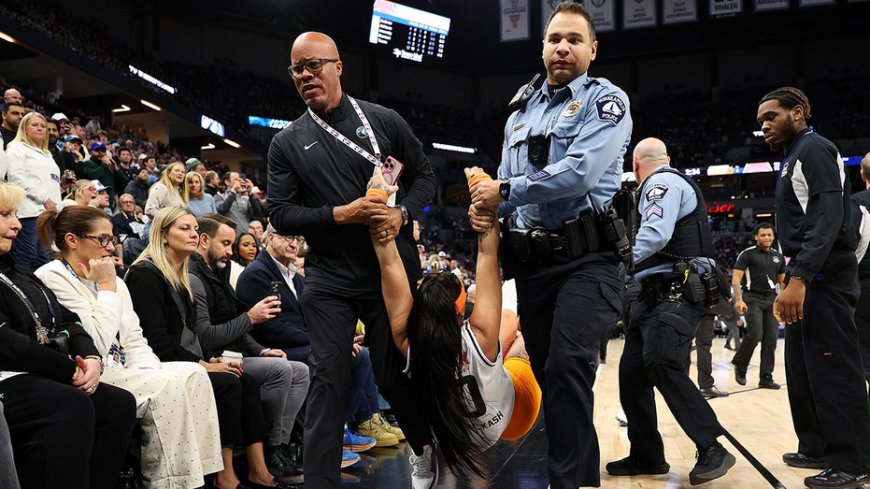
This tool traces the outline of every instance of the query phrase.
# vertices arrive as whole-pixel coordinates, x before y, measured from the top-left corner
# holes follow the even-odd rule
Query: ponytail
[[[64,236],[69,233],[80,236],[93,232],[95,222],[101,219],[110,220],[108,216],[102,211],[93,207],[82,205],[69,205],[59,212],[55,210],[47,210],[41,213],[37,221],[36,227],[39,240],[44,248],[49,249],[52,244],[61,252],[66,251],[67,247]]]

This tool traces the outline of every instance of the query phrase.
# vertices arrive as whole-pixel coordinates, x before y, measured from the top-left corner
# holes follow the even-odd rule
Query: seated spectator
[[[82,205],[97,208],[101,199],[97,191],[98,181],[86,180],[78,180],[71,188],[66,197],[57,206],[57,212],[71,205]]]
[[[113,230],[113,234],[117,237],[123,248],[123,258],[125,266],[129,266],[139,255],[145,249],[144,231],[145,233],[146,223],[136,216],[134,198],[129,194],[123,194],[120,198],[120,211],[112,217]]]
[[[214,197],[218,192],[219,183],[220,179],[218,173],[214,171],[208,171],[205,175],[205,193],[206,193]]]
[[[135,176],[127,185],[125,189],[125,193],[132,195],[136,205],[144,209],[148,198],[149,183],[150,179],[150,174],[147,168],[143,167],[138,170]]]
[[[249,222],[248,229],[248,233],[252,234],[256,240],[256,241],[262,248],[263,242],[263,236],[264,228],[262,222],[258,220],[253,220]]]
[[[184,193],[183,184],[185,176],[184,166],[181,162],[176,162],[166,167],[160,180],[152,185],[149,190],[149,195],[144,209],[146,215],[153,218],[158,211],[164,208],[171,207],[187,207],[188,203],[188,196]]]
[[[227,267],[235,234],[234,223],[221,216],[213,214],[198,220],[200,237],[197,252],[190,259],[190,279],[197,306],[197,334],[204,349],[215,351],[229,350],[243,353],[245,372],[260,383],[264,412],[269,429],[265,447],[266,463],[273,474],[280,477],[298,475],[289,457],[290,436],[296,417],[308,391],[308,368],[305,363],[287,360],[286,354],[282,350],[265,348],[254,340],[249,333],[256,326],[272,318],[280,311],[278,297],[267,296],[250,308],[238,300],[228,281]]]
[[[52,292],[32,273],[16,265],[10,250],[21,228],[16,212],[25,198],[25,191],[15,186],[0,182],[0,266],[0,347],[0,396],[4,404],[4,415],[14,441],[13,448],[16,471],[23,487],[88,489],[93,487],[113,488],[117,483],[135,423],[136,407],[135,399],[129,392],[111,385],[100,385],[101,355],[73,312],[60,304]]]
[[[20,487],[15,468],[13,451],[11,443],[11,436],[4,415],[2,402],[0,402],[0,487],[11,489],[20,489]]]
[[[231,171],[223,174],[221,180],[226,190],[215,195],[215,203],[217,207],[218,213],[230,219],[236,223],[238,229],[247,229],[251,220],[263,220],[263,211],[256,196],[250,194],[253,185],[249,179],[240,178],[239,173]]]
[[[213,197],[205,192],[205,181],[202,175],[195,171],[189,171],[185,177],[183,193],[188,194],[188,207],[194,215],[198,218],[208,214],[215,214],[217,211]]]
[[[190,158],[185,161],[185,173],[195,172],[199,174],[204,178],[207,172],[204,164],[199,159],[195,158]]]
[[[111,198],[110,193],[113,189],[105,186],[100,183],[96,184],[96,189],[98,196],[97,201],[97,208],[104,211],[108,217],[112,216],[111,202]]]
[[[260,251],[260,246],[258,241],[253,234],[246,232],[238,236],[232,246],[232,255],[230,261],[230,265],[229,282],[235,291],[238,278],[244,269],[255,260]]]
[[[4,91],[3,103],[6,104],[10,103],[14,103],[23,104],[23,98],[21,94],[16,88],[10,88]]]
[[[262,434],[266,431],[260,396],[260,385],[252,378],[242,372],[242,366],[232,361],[224,361],[215,353],[203,349],[195,332],[196,322],[196,307],[189,278],[189,259],[196,251],[199,239],[195,216],[185,209],[177,207],[168,207],[157,212],[152,223],[148,246],[130,268],[125,278],[144,335],[152,349],[161,361],[186,361],[198,363],[208,370],[216,402],[220,426],[221,452],[224,469],[216,474],[214,485],[221,489],[238,487],[240,483],[233,466],[233,445],[245,445],[250,468],[249,481],[266,486],[287,487],[283,482],[274,478],[265,467],[263,461]]]
[[[116,180],[116,187],[119,191],[125,189],[127,184],[135,178],[135,172],[132,166],[132,162],[133,158],[132,151],[128,148],[122,146],[117,149],[117,171],[123,176],[123,180]]]
[[[2,111],[2,124],[0,124],[0,139],[3,143],[4,149],[8,149],[9,144],[16,138],[19,126],[25,114],[25,108],[19,103],[11,102],[5,104]],[[5,178],[5,174],[0,176]]]
[[[217,413],[207,372],[202,366],[191,362],[160,362],[145,340],[127,287],[117,275],[111,255],[114,250],[112,223],[104,213],[88,207],[74,206],[61,212],[47,211],[40,216],[38,226],[40,237],[45,246],[55,245],[61,254],[61,258],[50,262],[36,271],[36,275],[57,295],[59,303],[77,314],[85,331],[91,336],[102,357],[105,368],[101,381],[130,391],[136,397],[137,413],[143,431],[141,469],[147,487],[171,487],[194,488],[204,485],[204,475],[216,472],[222,468]],[[128,198],[128,207],[132,207],[132,199]]]
[[[9,169],[8,181],[24,189],[27,197],[19,209],[18,217],[21,221],[21,230],[18,234],[13,251],[16,263],[30,272],[49,261],[46,251],[39,247],[36,232],[36,219],[43,210],[54,210],[61,200],[60,189],[60,171],[47,149],[48,143],[45,117],[37,112],[31,112],[22,119],[18,133],[13,141],[8,146],[6,155]]]
[[[160,172],[157,167],[157,159],[153,156],[148,156],[143,154],[139,157],[145,159],[145,167],[149,173],[149,187],[156,183],[160,180]]]

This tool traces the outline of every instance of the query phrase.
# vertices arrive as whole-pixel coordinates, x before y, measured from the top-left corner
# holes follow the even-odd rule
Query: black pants
[[[371,292],[354,295],[340,294],[318,284],[308,284],[304,290],[301,303],[311,341],[311,356],[310,369],[312,378],[307,400],[304,460],[306,488],[338,488],[340,481],[340,466],[342,446],[342,429],[351,380],[352,342],[358,318],[366,325],[366,342],[370,350],[371,363],[380,392],[390,404],[413,450],[420,455],[425,445],[432,443],[430,427],[412,392],[410,381],[403,373],[405,359],[394,344],[384,303],[380,293]]]
[[[132,394],[118,387],[101,383],[92,396],[76,388],[34,375],[18,375],[0,383],[0,394],[3,398],[5,414],[10,430],[19,480],[23,488],[114,489],[128,450],[133,428],[136,422],[136,401]]]
[[[712,311],[705,311],[698,324],[695,336],[698,375],[697,380],[699,388],[704,389],[708,389],[714,387],[714,380],[712,376],[712,359],[711,350],[714,333],[714,315]]]
[[[225,446],[233,445],[246,446],[263,441],[266,431],[266,427],[260,395],[260,384],[246,373],[239,377],[229,373],[208,372],[214,392],[219,423],[221,444]]]
[[[760,378],[764,378],[772,375],[775,359],[775,353],[779,328],[779,324],[773,314],[773,303],[776,295],[761,295],[747,292],[743,298],[747,305],[747,310],[744,315],[746,326],[746,334],[732,361],[738,371],[745,372],[757,345],[761,342]]]
[[[807,287],[803,320],[786,326],[786,346],[785,357],[789,399],[793,422],[799,441],[798,451],[806,456],[824,458],[831,468],[854,474],[870,472],[870,409],[854,317],[854,309],[859,292],[857,281],[857,265],[854,253],[833,251],[821,272]]]
[[[684,368],[698,321],[705,311],[703,307],[685,302],[663,302],[654,306],[642,301],[632,306],[632,318],[626,333],[626,341],[620,364],[619,376],[620,400],[628,421],[628,437],[631,443],[631,457],[654,464],[664,462],[664,451],[662,439],[657,427],[657,418],[653,387],[658,389],[680,426],[700,450],[714,443],[722,433],[722,429],[712,409],[692,382]]]
[[[856,307],[855,320],[858,331],[859,341],[863,357],[863,364],[865,380],[870,384],[870,278],[865,278],[861,280],[861,295]]]
[[[597,436],[593,423],[593,385],[602,336],[607,327],[615,324],[622,310],[620,294],[622,286],[614,253],[600,251],[572,260],[556,258],[551,262],[534,262],[515,266],[518,302],[518,314],[534,374],[543,392],[543,404],[548,442],[548,463],[549,481],[552,488],[561,489],[600,485],[600,456]]]

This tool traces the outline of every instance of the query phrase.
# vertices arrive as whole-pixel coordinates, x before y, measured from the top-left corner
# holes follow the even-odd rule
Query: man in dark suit
[[[307,362],[310,351],[310,343],[308,333],[303,320],[299,299],[304,289],[304,278],[297,273],[293,264],[300,247],[299,238],[279,235],[270,225],[264,233],[263,238],[266,245],[265,252],[261,252],[254,261],[247,266],[240,276],[237,284],[236,293],[239,299],[248,304],[255,304],[264,297],[271,295],[271,282],[277,282],[281,284],[280,294],[281,312],[275,317],[266,321],[250,332],[258,342],[271,348],[280,349],[286,353],[289,360]]]

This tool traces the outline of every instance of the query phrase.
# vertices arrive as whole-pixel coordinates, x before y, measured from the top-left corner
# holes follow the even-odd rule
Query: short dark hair
[[[763,229],[770,229],[775,232],[774,226],[769,222],[765,221],[761,221],[763,222],[760,222],[755,226],[753,234],[756,235]]]
[[[199,235],[206,234],[211,238],[215,237],[220,227],[226,225],[235,230],[234,224],[231,220],[229,224],[212,218],[203,216],[197,219],[198,231]]]
[[[14,107],[21,107],[23,110],[24,106],[20,103],[16,102],[9,102],[4,104],[2,111],[4,113],[8,112],[9,108]]]
[[[591,42],[596,40],[596,33],[592,17],[588,10],[579,2],[572,0],[565,0],[558,4],[552,11],[549,16],[544,29],[544,34],[546,37],[547,30],[551,22],[556,15],[560,13],[572,13],[582,16],[587,21],[589,28],[591,38]]]
[[[220,223],[228,226],[235,230],[239,227],[236,222],[220,214],[213,213],[209,213],[204,215],[203,214],[203,218],[208,218],[216,221]]]
[[[234,173],[234,171],[233,170],[229,170],[220,175],[220,181],[223,183],[228,181],[231,177],[232,173]]]
[[[777,100],[781,106],[789,110],[797,106],[802,106],[805,121],[811,119],[811,107],[807,95],[800,89],[787,86],[778,88],[764,95],[758,105],[770,100]]]
[[[47,126],[49,124],[54,124],[54,125],[59,127],[58,122],[52,119],[47,119],[46,122]]]
[[[120,156],[120,153],[125,152],[131,153],[132,156],[132,151],[128,148],[124,146],[123,146],[118,149],[118,153]]]

